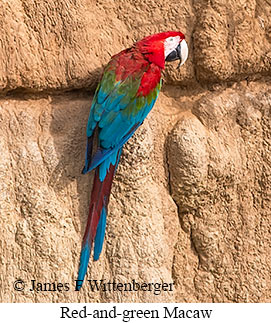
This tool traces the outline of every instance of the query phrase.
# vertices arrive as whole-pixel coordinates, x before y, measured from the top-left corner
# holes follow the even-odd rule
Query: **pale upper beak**
[[[188,47],[187,42],[183,39],[173,51],[168,54],[165,60],[170,62],[179,59],[180,61],[180,62],[179,66],[183,65],[187,59],[188,55]]]

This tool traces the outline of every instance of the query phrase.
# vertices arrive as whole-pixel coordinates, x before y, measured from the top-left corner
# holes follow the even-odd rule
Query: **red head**
[[[172,61],[178,59],[180,59],[181,66],[186,60],[188,55],[188,49],[184,34],[180,32],[172,31],[155,34],[144,38],[136,43],[135,46],[148,60],[164,69],[165,61]]]

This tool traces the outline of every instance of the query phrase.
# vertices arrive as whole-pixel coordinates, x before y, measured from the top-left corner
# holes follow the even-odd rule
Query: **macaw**
[[[105,68],[100,82],[97,87],[91,107],[87,127],[87,143],[84,169],[83,174],[95,169],[95,174],[89,209],[89,214],[82,244],[78,277],[76,281],[76,290],[80,289],[86,274],[92,247],[94,243],[93,259],[97,261],[101,253],[105,234],[107,210],[113,177],[118,165],[123,146],[131,137],[144,120],[152,108],[158,96],[161,86],[161,72],[165,66],[165,61],[180,60],[179,67],[186,61],[188,54],[188,47],[183,33],[175,31],[169,31],[148,36],[137,42],[131,47],[113,56]],[[93,154],[94,138],[97,138],[97,150]]]

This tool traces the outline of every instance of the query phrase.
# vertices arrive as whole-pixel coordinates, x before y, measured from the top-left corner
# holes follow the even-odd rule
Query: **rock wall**
[[[271,302],[271,296],[271,89],[271,2],[264,0],[163,1],[55,0],[2,0],[0,6],[0,224],[1,229],[0,248],[0,301],[8,302]],[[177,63],[168,65],[164,74],[164,87],[154,108],[143,125],[125,147],[112,189],[105,244],[100,260],[90,265],[86,278],[124,283],[135,281],[141,283],[174,283],[173,291],[93,292],[86,283],[79,293],[74,291],[74,280],[77,274],[81,242],[86,222],[92,175],[81,175],[85,146],[85,129],[92,96],[102,67],[112,55],[148,34],[177,28],[186,34],[190,52],[188,61],[180,70],[176,69]],[[32,290],[32,280],[36,280],[35,287],[41,289],[37,283],[51,283],[51,290]],[[16,291],[13,284],[18,279],[24,280],[24,290]]]

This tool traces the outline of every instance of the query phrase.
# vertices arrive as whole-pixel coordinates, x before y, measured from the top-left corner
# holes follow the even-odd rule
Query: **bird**
[[[105,235],[107,212],[112,183],[120,158],[123,146],[132,136],[144,120],[153,107],[161,88],[162,82],[161,73],[165,66],[165,62],[179,61],[179,66],[184,64],[188,56],[188,46],[183,33],[179,31],[167,31],[148,36],[136,42],[129,48],[125,49],[113,56],[109,62],[104,68],[100,81],[96,89],[90,110],[87,126],[87,141],[85,157],[85,165],[81,173],[85,174],[95,169],[94,179],[90,201],[88,218],[82,243],[78,276],[76,283],[76,290],[79,291],[86,275],[90,256],[93,248],[93,260],[97,261],[101,253]]]

